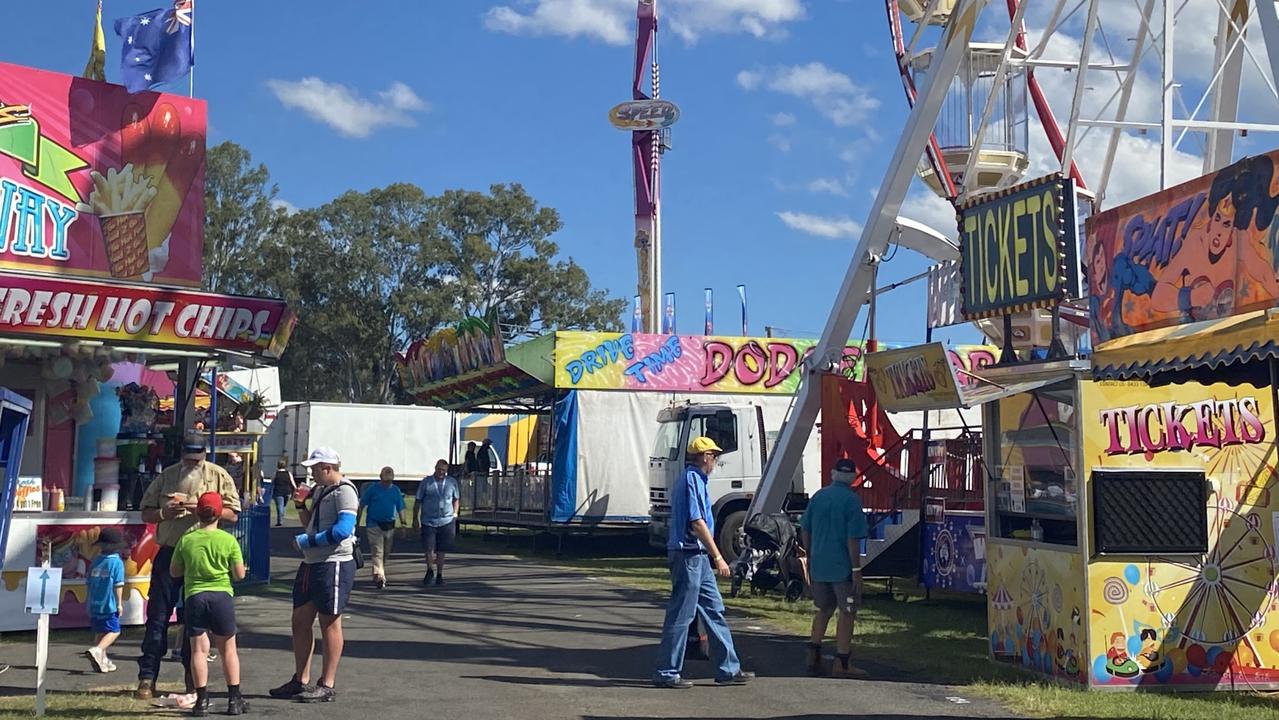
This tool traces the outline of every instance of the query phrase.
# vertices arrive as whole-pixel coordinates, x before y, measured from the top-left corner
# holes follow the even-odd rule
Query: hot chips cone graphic
[[[149,263],[145,217],[141,211],[116,215],[100,216],[99,218],[105,242],[111,275],[117,278],[136,278],[149,271]]]
[[[92,211],[98,215],[104,239],[111,275],[118,278],[137,278],[149,271],[149,251],[145,216],[144,212],[156,193],[143,174],[137,173],[130,163],[120,170],[110,168],[105,176],[95,170],[90,174],[95,188],[90,194],[89,201]]]

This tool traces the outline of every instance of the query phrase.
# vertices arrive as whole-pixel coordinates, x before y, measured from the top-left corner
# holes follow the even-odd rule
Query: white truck
[[[384,465],[394,468],[398,482],[411,484],[432,473],[437,460],[449,457],[452,422],[451,413],[445,409],[417,406],[302,402],[283,404],[261,443],[262,467],[269,477],[280,457],[286,458],[295,477],[305,477],[306,470],[300,464],[316,446],[333,447],[341,455],[343,475],[356,483],[376,479]]]
[[[730,561],[737,556],[740,532],[752,496],[758,486],[768,454],[792,400],[791,396],[759,396],[744,400],[736,396],[723,401],[674,404],[658,413],[658,436],[649,460],[650,508],[649,541],[656,547],[665,547],[670,510],[669,488],[683,472],[685,449],[692,438],[704,435],[714,440],[724,451],[709,479],[708,489],[715,520],[716,543]],[[791,493],[806,497],[822,487],[819,424],[813,431],[805,448],[802,465],[792,480]]]

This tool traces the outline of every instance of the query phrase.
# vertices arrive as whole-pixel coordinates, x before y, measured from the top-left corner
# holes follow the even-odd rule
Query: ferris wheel
[[[1074,178],[1096,211],[1225,167],[1247,151],[1253,135],[1279,132],[1279,124],[1266,121],[1279,116],[1279,7],[1271,0],[885,0],[888,28],[910,113],[900,131],[882,181],[811,361],[818,364],[835,362],[873,286],[876,269],[891,243],[910,248],[938,261],[956,259],[958,250],[935,230],[898,215],[915,177],[952,205],[1056,171]],[[821,404],[813,383],[800,383],[789,421],[784,425],[749,513],[779,509]],[[1047,311],[1032,311],[1031,327],[1049,325]],[[985,321],[978,326],[995,343],[1001,330]]]
[[[885,0],[888,24],[907,101],[914,106],[925,83],[934,74],[947,85],[918,173],[932,191],[955,203],[1016,183],[1032,170],[1059,169],[1090,191],[1099,207],[1106,202],[1125,143],[1138,140],[1158,152],[1158,179],[1145,191],[1152,192],[1179,181],[1174,159],[1201,158],[1201,175],[1231,163],[1240,137],[1279,130],[1279,125],[1249,119],[1274,116],[1279,99],[1273,79],[1279,66],[1279,16],[1274,3],[1263,0],[1106,0]],[[961,47],[951,47],[955,68],[942,67],[939,46],[943,35],[964,35]],[[1244,89],[1270,103],[1240,102]]]

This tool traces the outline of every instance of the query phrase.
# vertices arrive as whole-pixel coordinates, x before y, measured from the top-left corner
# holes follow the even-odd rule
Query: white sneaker
[[[104,673],[108,672],[107,667],[107,660],[105,652],[100,648],[95,646],[88,649],[86,653],[95,670],[100,673]]]
[[[113,672],[118,669],[116,665],[113,661],[108,658],[105,659],[106,672]]]

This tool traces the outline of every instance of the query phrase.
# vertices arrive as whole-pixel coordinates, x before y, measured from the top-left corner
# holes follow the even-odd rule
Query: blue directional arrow
[[[46,607],[45,597],[46,593],[47,582],[50,576],[47,570],[44,570],[40,576],[41,584],[40,607],[42,608]]]

